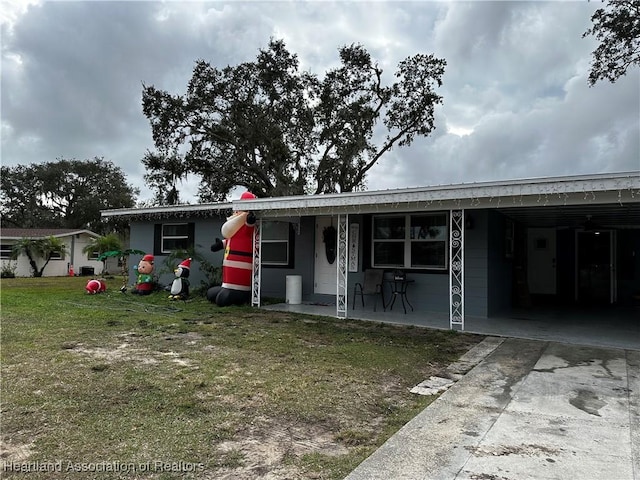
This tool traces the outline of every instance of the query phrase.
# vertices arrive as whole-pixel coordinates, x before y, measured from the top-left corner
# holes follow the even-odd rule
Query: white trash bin
[[[286,275],[286,303],[289,304],[296,305],[301,304],[302,294],[302,275]]]

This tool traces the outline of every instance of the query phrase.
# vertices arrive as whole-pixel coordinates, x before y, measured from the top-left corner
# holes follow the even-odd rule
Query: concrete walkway
[[[607,480],[640,480],[640,351],[575,345],[521,339],[488,337],[484,344],[485,357],[468,366],[469,370],[427,408],[407,424],[353,471],[345,480],[406,480],[413,479],[436,480],[539,480],[554,479]]]

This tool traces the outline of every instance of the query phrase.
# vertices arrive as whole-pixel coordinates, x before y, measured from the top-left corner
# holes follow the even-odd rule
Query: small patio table
[[[408,304],[412,311],[415,310],[411,304],[408,299],[407,292],[409,284],[415,283],[413,279],[403,278],[405,279],[388,279],[384,281],[389,284],[391,288],[391,300],[384,309],[386,311],[387,306],[391,312],[397,297],[400,297],[405,315],[407,311],[406,306]]]

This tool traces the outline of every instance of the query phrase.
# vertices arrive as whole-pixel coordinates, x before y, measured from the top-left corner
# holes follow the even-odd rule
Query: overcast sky
[[[255,59],[259,49],[267,47],[270,38],[283,39],[289,51],[298,55],[302,68],[320,76],[339,62],[337,50],[341,45],[361,43],[384,69],[384,78],[390,81],[399,61],[418,53],[431,53],[448,61],[441,89],[444,104],[436,110],[436,129],[431,136],[385,155],[371,171],[366,182],[369,190],[523,178],[640,170],[640,69],[635,68],[614,84],[605,81],[589,88],[587,78],[595,39],[581,37],[600,1],[523,2],[519,1],[412,1],[342,2],[308,1],[162,2],[158,1],[2,1],[2,70],[1,75],[2,165],[10,165],[101,156],[122,168],[131,184],[141,189],[140,201],[152,196],[144,184],[142,158],[146,150],[153,149],[150,126],[140,107],[143,82],[176,94],[185,92],[196,59],[203,59],[220,68]],[[192,202],[196,185],[183,184],[182,197]]]

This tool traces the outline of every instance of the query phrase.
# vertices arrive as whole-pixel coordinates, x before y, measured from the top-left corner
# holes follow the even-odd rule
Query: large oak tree
[[[195,175],[201,180],[199,194],[201,202],[224,200],[234,187],[243,186],[259,197],[352,191],[365,188],[367,173],[381,157],[395,146],[402,147],[410,145],[416,136],[427,136],[434,128],[434,107],[443,100],[434,90],[441,85],[446,62],[431,55],[417,54],[399,63],[392,83],[385,83],[382,70],[362,45],[343,46],[339,49],[340,65],[328,71],[322,79],[312,73],[300,71],[298,57],[287,50],[283,41],[272,39],[266,49],[260,50],[256,60],[220,69],[203,60],[197,61],[185,95],[174,94],[149,86],[143,85],[143,111],[151,125],[156,150],[147,152],[143,161],[147,169],[147,180],[156,190],[158,203],[172,204],[179,201],[178,182],[188,175]]]
[[[106,233],[115,229],[122,229],[122,225],[116,225],[102,220],[100,210],[118,208],[130,208],[134,206],[138,190],[127,183],[124,173],[111,162],[100,158],[85,161],[59,159],[54,162],[6,167],[2,165],[0,179],[0,206],[3,226],[26,228],[79,228],[88,229],[98,233]]]
[[[591,68],[588,81],[591,86],[595,85],[600,80],[608,80],[613,83],[627,72],[628,68],[633,65],[640,65],[640,0],[608,0],[604,8],[599,8],[591,17],[593,26],[584,33],[583,37],[592,35],[600,42],[592,54]]]

